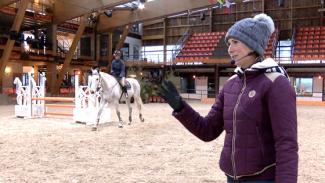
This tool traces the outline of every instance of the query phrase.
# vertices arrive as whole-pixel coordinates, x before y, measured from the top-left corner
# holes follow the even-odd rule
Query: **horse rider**
[[[111,76],[112,75],[116,78],[122,89],[122,95],[124,92],[127,98],[127,89],[125,81],[125,64],[123,60],[121,59],[122,53],[120,50],[115,50],[114,55],[113,53],[114,59],[112,62],[111,72]]]

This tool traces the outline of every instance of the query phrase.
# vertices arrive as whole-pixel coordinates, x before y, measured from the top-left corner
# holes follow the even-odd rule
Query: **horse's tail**
[[[132,79],[133,82],[132,83],[134,91],[134,99],[138,106],[138,109],[141,111],[143,108],[143,103],[141,97],[141,87],[139,83],[136,79]]]

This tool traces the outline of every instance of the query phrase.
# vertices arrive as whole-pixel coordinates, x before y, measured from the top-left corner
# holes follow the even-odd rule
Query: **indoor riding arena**
[[[325,183],[325,177],[325,41],[325,0],[101,0],[0,0],[0,183],[154,183],[227,183],[227,177],[218,164],[228,166],[235,183],[247,182],[241,179],[258,180],[265,175],[279,183],[289,183],[280,179],[291,174],[292,182],[305,183]],[[207,116],[218,96],[224,96],[222,105],[223,119],[222,133],[218,138],[209,142],[204,142],[192,134],[172,115],[173,109],[184,109],[180,99],[186,102],[202,116]],[[253,70],[259,72],[257,77],[269,78],[268,83],[278,83],[274,74],[284,79],[288,90],[271,93],[278,87],[260,87],[262,82],[247,82],[246,74]],[[255,21],[254,29],[238,28],[253,39],[253,43],[261,47],[256,48],[240,36],[236,37],[229,30],[242,21]],[[283,149],[276,135],[282,129],[288,130],[280,141],[293,142]],[[294,104],[297,108],[297,140],[290,141],[295,134]],[[274,111],[290,111],[279,120],[274,120]],[[253,89],[248,91],[252,83],[266,91],[262,94]],[[219,160],[224,143],[229,153],[222,153],[226,158]],[[235,80],[243,88],[233,86],[230,91],[229,84]],[[257,119],[248,115],[247,111],[265,117]],[[296,152],[298,140],[298,175],[295,170],[297,159]],[[233,101],[233,108],[227,111],[229,101]],[[250,139],[239,138],[243,131]],[[259,105],[249,101],[258,97]],[[280,171],[266,175],[277,167]],[[285,163],[293,165],[288,168],[282,168]],[[251,149],[260,156],[248,153]],[[267,31],[258,31],[262,20],[262,29]],[[269,98],[265,93],[278,96]],[[285,97],[288,92],[293,97]],[[255,107],[245,107],[248,103]],[[280,123],[279,128],[271,128]],[[286,152],[286,160],[281,152]],[[246,172],[237,173],[243,168]],[[290,110],[286,106],[292,104]],[[207,132],[201,134],[212,135]]]

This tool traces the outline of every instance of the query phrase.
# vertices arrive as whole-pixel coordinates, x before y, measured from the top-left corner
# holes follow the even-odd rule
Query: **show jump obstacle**
[[[45,76],[41,75],[39,81],[39,86],[36,85],[36,83],[31,75],[29,75],[28,82],[26,86],[22,86],[22,83],[18,77],[15,78],[14,83],[16,86],[17,101],[17,105],[15,105],[15,116],[23,118],[41,118],[45,117],[66,116],[71,116],[75,122],[84,123],[88,125],[95,123],[97,116],[99,108],[100,98],[100,92],[91,92],[89,86],[79,86],[79,75],[75,75],[75,98],[63,97],[45,97],[45,83],[46,79]],[[105,108],[100,118],[100,123],[111,122],[111,111],[109,108]],[[67,108],[73,109],[73,113],[68,113],[64,110],[69,109]],[[54,108],[57,110],[54,112],[49,112],[48,108]],[[56,111],[61,108],[64,111]],[[53,104],[48,104],[45,102],[51,102]],[[67,103],[72,105],[61,104],[62,103]],[[59,102],[60,104],[57,104],[53,102]]]

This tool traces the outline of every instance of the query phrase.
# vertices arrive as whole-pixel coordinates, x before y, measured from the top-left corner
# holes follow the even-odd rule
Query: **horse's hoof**
[[[146,120],[142,119],[141,118],[141,122],[144,122]]]
[[[118,125],[119,128],[123,128],[123,123],[121,122],[119,122]]]
[[[128,125],[131,125],[131,122],[129,122]]]

